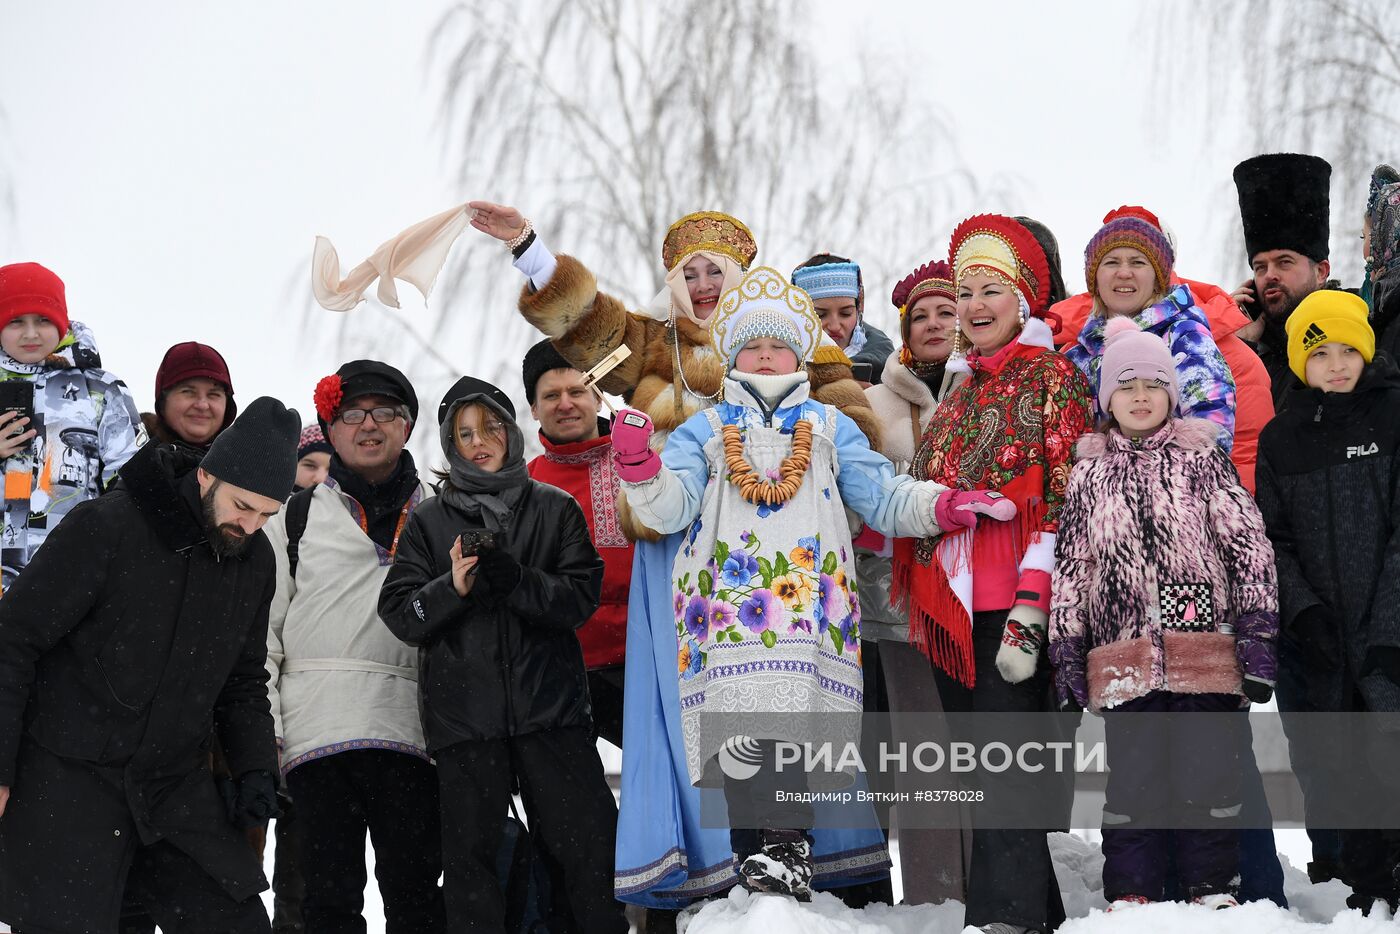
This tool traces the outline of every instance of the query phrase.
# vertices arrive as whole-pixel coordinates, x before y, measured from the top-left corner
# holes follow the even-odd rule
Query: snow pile
[[[1286,912],[1268,903],[1253,903],[1218,912],[1176,903],[1137,906],[1106,914],[1102,888],[1102,856],[1097,845],[1072,834],[1051,834],[1051,849],[1067,912],[1072,919],[1060,928],[1061,934],[1123,934],[1127,932],[1152,932],[1156,934],[1313,934],[1323,930],[1335,934],[1395,934],[1400,924],[1378,918],[1367,919],[1344,906],[1349,890],[1339,882],[1310,886],[1305,874],[1284,861],[1285,891],[1292,907]],[[677,934],[959,934],[962,930],[962,905],[954,903],[936,906],[904,907],[872,906],[860,911],[849,909],[831,894],[817,893],[810,904],[800,905],[790,898],[750,894],[736,887],[728,896],[690,909],[680,917]]]

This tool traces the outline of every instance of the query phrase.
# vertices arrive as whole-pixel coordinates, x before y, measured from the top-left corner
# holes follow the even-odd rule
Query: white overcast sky
[[[227,355],[240,400],[272,393],[309,416],[314,381],[338,365],[328,336],[337,316],[319,311],[313,330],[302,331],[311,243],[315,234],[331,236],[347,267],[405,225],[475,196],[528,203],[523,192],[455,190],[433,123],[438,85],[426,68],[431,27],[448,5],[440,0],[397,3],[344,0],[208,2],[0,0],[0,153],[14,180],[16,211],[8,226],[0,218],[0,259],[42,261],[66,280],[71,314],[94,327],[107,366],[127,381],[143,409],[150,407],[155,367],[169,344],[197,338]],[[815,5],[812,12],[828,36],[862,34],[861,48],[907,62],[918,100],[940,107],[951,121],[968,164],[979,175],[1011,174],[1020,180],[1021,202],[985,208],[1029,214],[1047,222],[1060,238],[1070,288],[1082,286],[1082,248],[1106,210],[1126,202],[1152,206],[1176,229],[1180,243],[1179,269],[1196,277],[1244,278],[1244,260],[1220,256],[1219,225],[1239,223],[1229,169],[1249,152],[1227,123],[1201,138],[1198,113],[1164,113],[1162,88],[1199,82],[1199,69],[1154,75],[1149,26],[1137,3],[1008,1],[997,5],[914,2]],[[421,304],[406,285],[401,291],[409,315]],[[841,67],[836,48],[824,45],[818,54]],[[1210,92],[1227,101],[1236,90],[1218,87]],[[1185,16],[1187,3],[1166,1]]]

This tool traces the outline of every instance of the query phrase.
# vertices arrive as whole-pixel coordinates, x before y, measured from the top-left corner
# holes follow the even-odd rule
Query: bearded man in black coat
[[[123,892],[127,886],[167,934],[270,931],[259,894],[268,884],[241,830],[274,816],[276,751],[266,687],[265,653],[268,611],[275,587],[275,558],[261,528],[292,491],[300,418],[273,399],[256,400],[216,441],[204,458],[174,446],[149,443],[123,468],[114,491],[73,508],[0,603],[0,918],[25,934],[86,934],[116,931]],[[219,786],[209,771],[208,745],[216,730],[235,779]]]

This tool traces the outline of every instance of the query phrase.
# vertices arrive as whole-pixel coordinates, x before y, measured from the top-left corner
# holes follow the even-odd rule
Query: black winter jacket
[[[0,604],[0,784],[13,786],[8,809],[0,823],[0,916],[20,929],[115,930],[125,869],[137,844],[167,840],[190,856],[235,898],[246,898],[267,887],[259,864],[242,833],[230,825],[208,766],[210,737],[216,730],[234,775],[277,768],[265,666],[268,611],[275,587],[275,560],[265,536],[256,532],[241,558],[217,558],[207,543],[192,473],[200,455],[175,446],[147,444],[121,469],[121,483],[105,496],[80,504],[55,528]]]
[[[1300,388],[1283,411],[1260,434],[1256,497],[1276,554],[1282,636],[1287,641],[1300,614],[1320,603],[1340,622],[1346,665],[1317,696],[1332,698],[1329,709],[1342,709],[1354,686],[1359,686],[1369,710],[1400,711],[1400,690],[1377,672],[1358,680],[1368,650],[1375,646],[1400,647],[1400,373],[1389,359],[1379,354],[1365,370],[1353,393],[1342,394]]]
[[[379,614],[387,626],[404,642],[420,647],[420,685],[425,733],[430,753],[463,741],[495,739],[557,728],[591,725],[584,661],[575,631],[595,612],[600,601],[604,564],[592,543],[583,512],[571,495],[530,479],[505,532],[496,534],[497,544],[521,562],[521,581],[510,594],[496,599],[479,580],[465,599],[458,596],[451,581],[450,549],[459,533],[483,527],[480,521],[434,497],[417,507],[403,533],[394,562],[380,592]]]

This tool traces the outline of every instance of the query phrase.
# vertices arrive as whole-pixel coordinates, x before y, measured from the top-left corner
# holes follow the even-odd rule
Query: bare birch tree
[[[933,254],[979,192],[959,158],[941,114],[911,104],[902,68],[864,65],[855,80],[833,77],[819,60],[835,48],[796,0],[654,3],[637,0],[562,0],[525,4],[504,0],[460,0],[442,17],[430,44],[430,71],[442,75],[440,121],[445,156],[454,165],[462,199],[479,198],[519,205],[553,249],[577,255],[599,274],[601,286],[636,306],[649,300],[662,286],[660,244],[668,224],[686,213],[705,209],[732,212],[752,227],[760,245],[759,260],[786,270],[817,251],[845,252],[864,264],[871,312],[878,325],[893,320],[883,296],[895,277]],[[497,242],[467,231],[459,241],[428,320],[401,336],[433,351],[426,369],[469,371],[516,391],[520,355],[539,336],[513,311],[520,280]],[[869,64],[875,57],[852,42],[840,53]]]
[[[1367,186],[1373,167],[1400,158],[1400,17],[1392,0],[1193,0],[1187,17],[1175,3],[1168,8],[1173,26],[1160,31],[1167,41],[1161,52],[1171,59],[1190,49],[1189,61],[1204,68],[1213,121],[1234,121],[1243,116],[1249,139],[1257,152],[1299,151],[1318,154],[1332,163],[1332,266],[1348,285],[1359,281],[1362,265],[1359,239]],[[1189,44],[1181,45],[1181,23],[1188,23]],[[1232,237],[1243,253],[1237,222]],[[1226,87],[1238,87],[1243,93],[1219,94]],[[1229,106],[1243,111],[1223,112]]]

